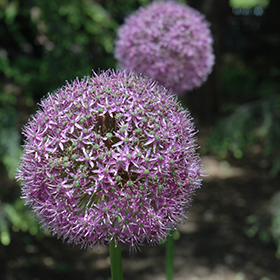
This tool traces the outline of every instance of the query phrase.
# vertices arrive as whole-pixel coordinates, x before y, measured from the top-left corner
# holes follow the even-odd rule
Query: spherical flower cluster
[[[211,72],[214,62],[214,58],[212,45],[213,41],[209,28],[209,23],[205,20],[204,16],[192,8],[174,1],[160,1],[158,2],[153,2],[149,5],[141,8],[126,19],[124,24],[119,28],[117,38],[115,44],[115,56],[121,68],[135,71],[137,73],[141,73],[159,82],[164,86],[168,88],[172,88],[177,94],[181,94],[201,85],[206,79]]]
[[[85,247],[98,243],[106,244],[113,240],[117,244],[121,242],[129,243],[132,248],[136,248],[144,242],[155,244],[166,238],[169,230],[173,230],[185,216],[194,192],[201,184],[200,172],[202,167],[196,149],[195,130],[188,112],[180,106],[173,95],[167,89],[144,77],[118,70],[109,70],[80,80],[74,80],[42,100],[40,109],[28,122],[23,131],[26,138],[22,157],[17,175],[22,184],[22,196],[37,215],[42,224],[67,242]]]

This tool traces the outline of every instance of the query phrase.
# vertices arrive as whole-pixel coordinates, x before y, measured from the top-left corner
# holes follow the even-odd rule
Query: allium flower
[[[202,167],[196,150],[195,131],[189,113],[180,106],[172,94],[165,88],[146,78],[118,70],[116,72],[108,71],[68,83],[46,98],[41,103],[41,108],[28,122],[23,131],[26,138],[23,154],[17,176],[22,184],[22,196],[37,215],[41,223],[46,227],[69,243],[86,247],[97,243],[106,244],[111,241],[129,243],[132,249],[145,242],[152,244],[158,243],[167,236],[169,230],[174,230],[176,226],[185,216],[196,188],[200,187],[201,181],[199,173]]]
[[[214,58],[212,45],[213,41],[209,28],[209,23],[205,20],[204,16],[192,8],[174,1],[161,1],[157,2],[153,2],[146,7],[142,7],[137,11],[126,19],[124,24],[119,28],[117,38],[115,44],[115,57],[118,61],[121,68],[135,71],[137,73],[141,73],[160,82],[164,86],[168,88],[172,88],[177,94],[181,94],[201,85],[206,80],[207,76],[211,73],[214,62]]]

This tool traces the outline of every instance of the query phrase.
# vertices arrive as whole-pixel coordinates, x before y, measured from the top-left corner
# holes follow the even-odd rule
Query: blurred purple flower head
[[[214,62],[213,48],[212,46],[213,42],[208,23],[202,14],[192,8],[174,1],[156,1],[140,9],[126,19],[124,24],[119,28],[117,38],[115,44],[115,56],[121,68],[135,71],[137,73],[141,73],[157,81],[167,88],[172,88],[177,94],[181,94],[194,88],[198,87],[205,81],[212,70]]]
[[[190,205],[193,193],[201,184],[200,172],[202,168],[194,137],[195,132],[189,112],[184,110],[168,90],[147,78],[130,73],[108,70],[108,71],[68,83],[54,93],[49,95],[41,103],[41,108],[28,122],[23,131],[26,138],[17,178],[22,183],[22,196],[38,217],[39,221],[55,235],[70,243],[83,247],[87,247],[97,243],[106,244],[111,241],[127,243],[134,249],[144,242],[155,244],[166,238],[169,230],[174,230],[176,226],[185,216]]]

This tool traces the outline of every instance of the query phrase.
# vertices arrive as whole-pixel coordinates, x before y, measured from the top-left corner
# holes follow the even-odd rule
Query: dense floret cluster
[[[168,88],[172,88],[177,94],[181,94],[201,85],[206,79],[211,72],[214,63],[213,46],[212,48],[213,41],[209,27],[209,23],[205,20],[204,16],[192,8],[174,1],[155,1],[145,7],[141,8],[126,19],[124,24],[119,28],[117,38],[115,44],[115,56],[121,68],[135,71],[137,73],[141,73],[159,82],[164,86]]]
[[[201,186],[200,172],[202,168],[194,137],[195,132],[189,112],[182,108],[171,92],[154,82],[144,77],[118,70],[109,70],[80,80],[76,79],[46,97],[41,103],[41,107],[22,130],[26,138],[22,157],[17,175],[22,184],[22,196],[37,215],[43,226],[69,243],[86,247],[97,243],[106,244],[111,241],[129,243],[132,249],[145,242],[156,244],[166,237],[169,230],[174,230],[185,216],[195,190]]]

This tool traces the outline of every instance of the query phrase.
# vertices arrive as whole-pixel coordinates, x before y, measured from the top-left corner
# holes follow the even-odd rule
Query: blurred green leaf
[[[269,1],[271,0],[229,0],[229,3],[231,7],[247,7],[252,8],[258,6],[265,8],[266,7],[269,5]]]
[[[247,103],[237,107],[237,108],[233,113],[217,122],[216,125],[208,137],[206,145],[201,148],[202,152],[211,152],[216,154],[221,158],[225,158],[231,154],[238,159],[242,158],[244,154],[252,152],[252,147],[257,144],[262,147],[262,154],[264,158],[270,159],[272,163],[271,170],[271,175],[273,176],[277,175],[280,170],[280,152],[278,148],[278,145],[280,137],[280,111],[279,107],[280,101],[280,95],[271,95],[271,96]]]
[[[0,203],[0,240],[3,245],[7,245],[11,242],[10,233],[10,229],[16,232],[21,231],[28,232],[32,235],[36,236],[37,238],[41,238],[45,235],[47,235],[50,233],[46,230],[42,230],[38,227],[40,227],[34,217],[34,216],[26,206],[24,206],[24,201],[21,199],[17,199],[11,203]]]

